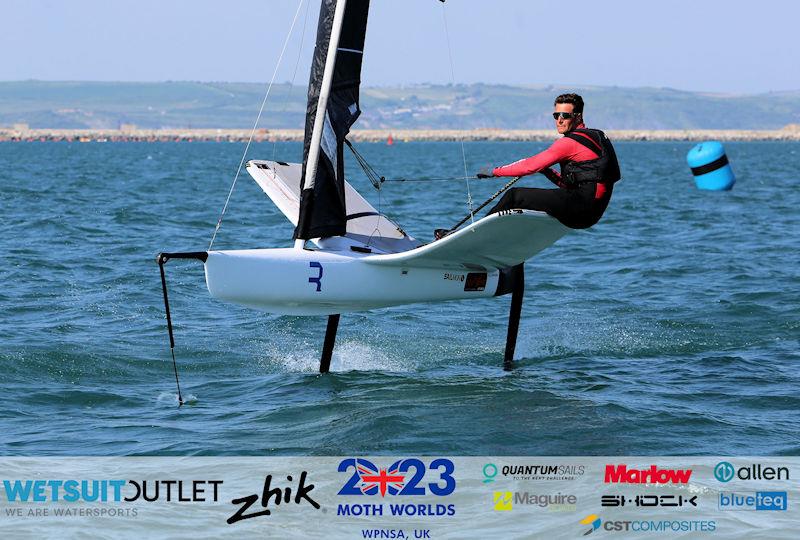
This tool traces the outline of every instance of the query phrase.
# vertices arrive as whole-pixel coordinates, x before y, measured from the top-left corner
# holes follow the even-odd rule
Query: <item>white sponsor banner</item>
[[[797,538],[800,534],[800,514],[798,507],[800,457],[550,457],[344,456],[338,457],[108,457],[0,458],[0,534],[4,538],[82,537],[103,538],[431,538],[704,538]]]

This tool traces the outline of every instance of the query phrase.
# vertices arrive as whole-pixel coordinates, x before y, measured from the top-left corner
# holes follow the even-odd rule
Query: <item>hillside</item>
[[[367,87],[362,89],[362,115],[355,127],[363,129],[544,129],[552,127],[551,111],[553,98],[560,93],[577,90],[587,101],[586,118],[593,125],[611,130],[668,130],[713,129],[769,130],[800,122],[800,91],[750,95],[727,95],[690,92],[664,88],[576,87],[523,87],[476,84],[472,85],[418,85],[398,87]],[[245,83],[181,82],[140,83],[120,82],[62,82],[21,81],[0,83],[0,126],[26,123],[32,128],[69,129],[116,129],[122,124],[132,124],[145,129],[217,128],[251,128],[263,97],[265,85]],[[275,85],[259,127],[271,129],[302,128],[305,111],[305,87]]]

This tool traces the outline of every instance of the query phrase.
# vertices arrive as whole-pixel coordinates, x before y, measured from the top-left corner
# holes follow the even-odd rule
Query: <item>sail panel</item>
[[[347,218],[344,190],[344,140],[353,124],[360,114],[359,91],[364,42],[370,0],[347,0],[337,47],[335,64],[332,77],[320,142],[320,150],[312,185],[306,186],[306,174],[313,136],[313,132],[323,81],[337,3],[346,0],[322,0],[316,43],[309,84],[303,155],[303,180],[299,220],[293,237],[303,239],[345,235]]]

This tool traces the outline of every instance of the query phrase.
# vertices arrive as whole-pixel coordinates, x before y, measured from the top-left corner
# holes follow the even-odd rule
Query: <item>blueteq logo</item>
[[[783,511],[787,510],[788,504],[788,494],[784,491],[779,492],[732,493],[720,493],[719,498],[719,508],[722,510],[743,510],[766,511]]]
[[[340,461],[337,471],[344,473],[352,471],[349,477],[337,494],[342,496],[371,497],[379,496],[381,502],[388,496],[393,497],[432,495],[442,497],[452,494],[457,486],[454,476],[455,466],[451,460],[443,458],[434,459],[428,464],[417,458],[408,458],[395,461],[386,467],[382,467],[369,460],[361,458],[349,458]],[[451,516],[455,514],[455,504],[389,504],[388,509],[392,516]],[[345,516],[384,515],[385,509],[382,502],[362,504],[338,504],[337,515]]]

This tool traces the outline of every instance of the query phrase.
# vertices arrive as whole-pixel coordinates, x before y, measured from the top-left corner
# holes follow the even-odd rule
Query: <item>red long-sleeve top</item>
[[[524,176],[540,172],[546,176],[553,183],[562,188],[567,187],[562,181],[559,173],[550,167],[558,163],[562,168],[567,161],[581,162],[598,158],[599,154],[570,138],[562,137],[554,142],[549,148],[535,155],[510,164],[494,168],[493,172],[494,176]],[[596,199],[600,198],[607,192],[604,184],[598,183],[595,194]],[[585,124],[581,124],[576,128],[585,128]]]

